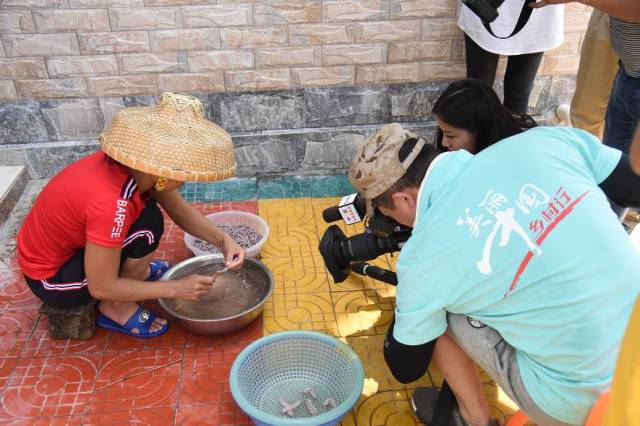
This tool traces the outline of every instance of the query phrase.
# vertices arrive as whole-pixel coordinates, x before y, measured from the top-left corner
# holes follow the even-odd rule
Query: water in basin
[[[214,283],[208,294],[198,301],[187,301],[175,299],[164,299],[167,307],[182,316],[192,319],[221,319],[231,317],[241,313],[257,305],[263,300],[269,289],[268,279],[263,271],[253,264],[247,262],[240,271],[230,271],[218,274]],[[223,263],[215,263],[207,265],[199,265],[187,266],[174,274],[171,278],[178,279],[190,274],[211,275],[222,269]]]

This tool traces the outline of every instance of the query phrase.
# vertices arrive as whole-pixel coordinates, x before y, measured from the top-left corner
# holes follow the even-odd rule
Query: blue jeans
[[[627,75],[621,63],[620,65],[613,84],[606,115],[603,142],[606,145],[620,150],[628,154],[634,131],[640,117],[640,78],[635,78]],[[612,208],[617,215],[623,219],[628,209],[623,208],[612,203]]]
[[[634,78],[627,75],[622,65],[620,65],[613,84],[606,115],[603,141],[605,145],[613,147],[622,151],[627,154],[628,152],[636,125],[640,117],[640,78]]]

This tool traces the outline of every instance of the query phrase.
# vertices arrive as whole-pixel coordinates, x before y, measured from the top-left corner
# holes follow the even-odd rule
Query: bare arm
[[[640,23],[640,2],[637,0],[539,0],[528,4],[533,8],[540,8],[549,5],[576,2],[584,4],[600,10],[605,13],[623,20],[631,22]]]
[[[188,233],[200,239],[204,240],[221,248],[225,256],[226,265],[232,269],[236,269],[240,267],[244,261],[245,254],[243,249],[228,235],[220,229],[199,212],[195,207],[186,202],[177,190],[169,190],[171,191],[154,192],[154,197],[167,212],[176,224],[182,229]]]
[[[134,302],[162,298],[178,298],[188,300],[196,300],[207,293],[215,278],[196,275],[192,275],[176,281],[161,281],[150,283],[133,279],[119,277],[121,249],[117,247],[111,248],[101,246],[88,241],[86,245],[84,263],[89,292],[95,298],[101,300]]]

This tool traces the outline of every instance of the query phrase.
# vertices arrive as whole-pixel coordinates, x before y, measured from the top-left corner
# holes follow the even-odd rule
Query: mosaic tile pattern
[[[307,176],[288,176],[253,178],[232,178],[220,182],[202,183],[186,183],[179,189],[184,198],[193,203],[220,201],[241,201],[261,199],[272,199],[333,197],[345,195],[356,192],[349,181],[347,175],[311,175]]]
[[[304,198],[311,197],[311,188],[309,178],[304,176],[287,176],[269,179],[265,178],[258,180],[258,190],[260,199],[281,199]]]
[[[0,424],[33,425],[118,425],[136,423],[153,425],[196,424],[225,425],[249,425],[250,421],[233,402],[228,383],[229,369],[237,354],[251,342],[262,336],[262,320],[258,319],[244,329],[226,336],[210,337],[193,335],[174,325],[162,337],[146,340],[138,339],[98,328],[94,337],[86,341],[48,338],[48,319],[37,312],[41,302],[33,296],[21,277],[14,258],[0,264]],[[166,217],[165,230],[157,255],[175,263],[193,256],[183,243],[184,233]],[[196,208],[205,214],[227,210],[240,210],[258,213],[255,201],[224,202],[220,201],[195,203]],[[156,301],[144,304],[153,311],[162,312]]]
[[[333,176],[310,176],[309,180],[311,188],[311,196],[315,198],[324,197],[335,197],[342,196],[357,192],[350,183],[347,175],[337,175]]]
[[[325,198],[258,199],[259,213],[270,224],[270,238],[261,253],[261,260],[273,271],[276,282],[274,293],[264,308],[264,333],[269,334],[286,330],[315,330],[341,338],[353,348],[363,362],[365,370],[365,384],[362,396],[354,408],[342,421],[341,425],[415,425],[419,423],[412,410],[410,400],[413,389],[419,386],[442,386],[442,376],[433,366],[421,380],[407,385],[397,382],[387,368],[382,351],[384,338],[393,315],[395,288],[373,279],[352,274],[343,282],[337,284],[326,270],[317,248],[321,236],[329,226],[322,218],[322,210],[338,203],[343,192],[337,196]],[[515,407],[485,375],[482,380],[496,418],[504,420],[506,415],[514,411]],[[394,266],[397,256],[385,255],[369,263],[387,269]],[[346,226],[341,221],[336,223],[348,237],[363,232],[363,224]]]
[[[442,376],[432,367],[420,381],[405,385],[394,380],[384,363],[382,348],[385,333],[392,318],[395,288],[370,278],[351,274],[342,283],[336,283],[326,269],[318,250],[320,238],[329,225],[322,218],[322,210],[338,203],[341,196],[354,192],[346,176],[303,176],[272,179],[234,179],[212,184],[186,184],[181,190],[186,199],[204,214],[227,210],[241,210],[259,214],[269,222],[270,236],[261,253],[261,260],[272,270],[275,280],[274,295],[266,302],[263,316],[244,329],[226,336],[211,337],[192,335],[173,323],[168,333],[156,339],[142,340],[99,329],[94,337],[86,341],[52,340],[47,335],[48,320],[37,312],[40,304],[23,281],[14,258],[0,262],[0,423],[39,425],[117,425],[131,422],[158,425],[250,425],[251,421],[233,401],[228,380],[230,365],[243,348],[263,335],[286,330],[316,330],[338,337],[353,347],[364,362],[366,380],[362,397],[342,421],[342,425],[381,425],[398,426],[419,424],[410,407],[410,395],[416,386],[441,386]],[[166,217],[165,231],[156,257],[178,262],[192,256],[183,243],[184,232]],[[515,408],[485,374],[482,379],[495,416],[502,421]],[[384,255],[370,263],[385,268],[393,267],[397,257]],[[336,222],[348,237],[363,232],[362,224],[349,226]],[[151,310],[162,312],[156,301],[144,304]]]
[[[26,311],[6,310],[0,313],[0,357],[19,357],[30,338],[39,316],[37,311]]]
[[[30,418],[47,417],[81,414],[85,413],[92,396],[94,382],[100,366],[101,355],[93,354],[86,355],[74,355],[62,357],[25,357],[20,359],[2,396],[1,401],[2,410],[0,414],[0,419]]]

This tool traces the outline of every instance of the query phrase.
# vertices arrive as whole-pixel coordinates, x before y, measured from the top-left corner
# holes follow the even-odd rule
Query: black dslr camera
[[[499,15],[497,10],[502,4],[505,0],[462,0],[462,3],[471,9],[480,19],[486,23],[490,23],[494,21]]]
[[[336,225],[330,226],[323,235],[319,245],[319,250],[328,269],[336,283],[343,282],[350,272],[368,276],[394,286],[398,283],[396,273],[392,271],[371,265],[365,262],[374,259],[383,254],[399,251],[411,235],[412,228],[400,225],[391,218],[382,214],[379,210],[375,209],[365,223],[365,232],[351,237],[346,237],[340,228]],[[366,215],[366,199],[358,194],[353,194],[343,198],[338,206],[330,207],[323,211],[323,218],[327,224],[341,219],[346,223],[350,224],[362,221]],[[455,397],[448,383],[444,380],[432,420],[429,424],[433,426],[442,426],[449,425],[451,420],[451,413],[455,404]]]
[[[319,245],[319,250],[323,258],[325,265],[336,283],[343,282],[351,272],[366,275],[392,285],[397,285],[397,278],[394,272],[368,264],[366,261],[374,259],[383,254],[399,251],[411,234],[411,228],[399,224],[389,217],[384,215],[375,209],[372,215],[366,218],[365,227],[365,232],[348,238],[337,225],[330,226],[323,235]],[[328,223],[341,219],[348,224],[356,223],[364,219],[366,215],[366,199],[358,194],[353,194],[343,198],[338,206],[330,207],[323,211],[323,219]]]

